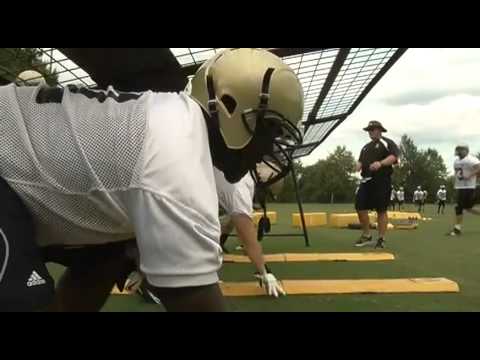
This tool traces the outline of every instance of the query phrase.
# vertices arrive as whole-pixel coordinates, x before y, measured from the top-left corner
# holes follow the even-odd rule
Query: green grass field
[[[420,222],[418,230],[392,230],[387,235],[387,251],[393,253],[396,257],[395,261],[375,262],[321,262],[299,263],[274,263],[270,266],[277,277],[281,279],[352,279],[377,278],[444,277],[456,281],[460,287],[460,293],[452,294],[383,294],[288,296],[276,300],[266,297],[226,298],[231,311],[393,311],[480,311],[480,273],[478,269],[480,260],[480,219],[469,214],[465,216],[464,235],[458,238],[448,237],[444,234],[451,228],[453,207],[447,207],[445,215],[436,216],[436,208],[431,204],[426,206],[426,217],[433,217],[432,221]],[[265,253],[294,252],[371,252],[371,248],[357,249],[353,245],[360,233],[358,230],[324,228],[309,228],[311,246],[306,248],[301,237],[266,237],[262,243]],[[142,299],[136,296],[118,296],[111,296],[103,311],[164,311],[160,307],[144,303]],[[271,204],[268,209],[278,212],[278,224],[272,227],[272,233],[291,233],[300,231],[291,227],[291,212],[297,212],[296,204]],[[225,281],[252,281],[253,266],[249,264],[225,264],[219,277]],[[352,205],[305,204],[305,211],[346,212],[353,212]],[[233,250],[237,244],[236,238],[232,237],[227,244],[228,248]],[[413,211],[413,205],[407,205],[406,210]]]

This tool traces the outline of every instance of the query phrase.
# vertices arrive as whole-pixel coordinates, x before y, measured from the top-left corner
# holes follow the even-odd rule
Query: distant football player
[[[422,212],[423,203],[424,199],[424,193],[422,190],[421,186],[417,186],[417,188],[414,192],[413,197],[413,201],[417,206],[417,210],[419,213]]]
[[[470,213],[476,215],[480,215],[480,212],[474,208],[475,202],[475,192],[477,180],[477,176],[480,171],[480,160],[469,154],[469,146],[465,144],[460,144],[455,149],[455,154],[456,158],[454,162],[455,185],[454,185],[457,192],[457,204],[455,208],[455,223],[452,231],[448,232],[450,236],[458,236],[462,234],[463,212],[465,210]]]
[[[437,199],[438,203],[437,214],[444,214],[445,207],[447,198],[447,191],[445,187],[445,185],[441,185],[439,190],[437,192]]]

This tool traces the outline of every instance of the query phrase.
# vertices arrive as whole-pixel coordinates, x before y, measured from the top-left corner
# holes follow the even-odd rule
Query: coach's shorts
[[[378,212],[383,212],[387,211],[390,202],[391,188],[391,182],[390,178],[382,178],[378,179],[374,178],[366,182],[361,184],[358,191],[356,195],[355,203],[355,207],[357,211],[368,210],[375,210]]]
[[[0,312],[18,312],[35,311],[44,309],[53,301],[54,291],[54,282],[47,270],[40,251],[34,240],[34,227],[31,215],[21,200],[4,179],[0,178],[0,197],[1,201],[0,212]]]

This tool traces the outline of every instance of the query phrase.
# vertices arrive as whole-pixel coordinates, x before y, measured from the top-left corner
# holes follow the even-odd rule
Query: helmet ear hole
[[[227,94],[226,94],[221,97],[221,101],[231,116],[233,114],[237,106],[237,103],[233,97]]]

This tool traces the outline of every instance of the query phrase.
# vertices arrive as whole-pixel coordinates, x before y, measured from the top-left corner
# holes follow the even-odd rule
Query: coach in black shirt
[[[368,131],[371,141],[362,148],[357,165],[357,171],[361,171],[361,184],[356,196],[355,205],[363,231],[362,235],[355,245],[356,246],[374,245],[374,242],[370,233],[370,226],[368,214],[368,210],[376,210],[378,217],[378,237],[375,248],[379,247],[383,248],[385,243],[385,235],[388,222],[387,209],[389,204],[391,192],[391,176],[393,172],[392,165],[397,163],[399,154],[399,150],[396,144],[391,140],[382,136],[382,133],[387,131],[379,121],[370,121],[367,127],[362,130]]]

